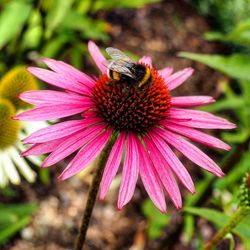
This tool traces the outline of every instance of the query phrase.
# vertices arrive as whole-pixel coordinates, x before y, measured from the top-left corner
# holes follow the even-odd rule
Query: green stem
[[[229,233],[238,225],[241,220],[249,214],[249,210],[245,207],[240,207],[237,211],[231,218],[229,222],[221,229],[220,229],[210,242],[205,246],[205,250],[210,250],[217,245],[220,241],[224,239],[225,236]]]
[[[97,163],[97,167],[96,172],[93,178],[91,186],[89,192],[85,209],[81,224],[76,241],[74,250],[82,250],[86,237],[86,235],[89,223],[95,203],[103,173],[108,157],[117,137],[117,134],[113,134],[111,138],[105,147],[100,155],[99,159]]]

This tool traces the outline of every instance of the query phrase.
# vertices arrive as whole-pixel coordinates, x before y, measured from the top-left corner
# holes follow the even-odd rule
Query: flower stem
[[[245,207],[240,207],[237,211],[231,218],[229,222],[221,229],[220,229],[210,242],[205,246],[205,250],[210,250],[217,245],[220,241],[224,239],[225,236],[233,230],[243,218],[249,214],[249,210]]]
[[[84,244],[89,223],[95,203],[103,173],[109,154],[116,140],[117,136],[117,134],[113,134],[109,141],[101,153],[97,163],[97,168],[91,184],[90,190],[89,191],[86,205],[81,224],[76,241],[74,250],[82,250],[82,248]]]

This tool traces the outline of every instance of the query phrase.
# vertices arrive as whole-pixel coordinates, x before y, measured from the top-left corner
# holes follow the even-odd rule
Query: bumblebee
[[[150,68],[133,60],[126,55],[121,51],[115,48],[109,47],[105,49],[107,50],[106,51],[111,58],[110,60],[109,60],[105,63],[107,67],[107,74],[109,78],[114,80],[116,82],[121,83],[136,84],[139,88],[147,85],[151,83],[152,79]]]

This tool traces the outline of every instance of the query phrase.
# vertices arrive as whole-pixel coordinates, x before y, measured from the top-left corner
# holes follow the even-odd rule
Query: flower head
[[[37,174],[30,168],[26,159],[20,157],[20,152],[26,148],[19,142],[19,137],[25,137],[33,131],[45,127],[46,123],[42,122],[36,124],[28,122],[22,122],[11,119],[11,117],[15,115],[18,109],[27,107],[27,104],[17,98],[16,95],[25,90],[37,89],[37,84],[35,79],[32,75],[28,73],[24,66],[18,66],[6,73],[0,81],[0,188],[4,187],[11,183],[16,185],[21,183],[20,172],[28,182],[34,182]],[[28,157],[28,160],[35,165],[40,165],[42,160],[32,157]]]
[[[38,131],[26,138],[23,143],[32,144],[22,155],[36,155],[50,153],[43,163],[43,167],[51,166],[78,150],[77,154],[64,170],[59,178],[64,180],[76,174],[86,168],[101,152],[111,137],[112,133],[119,133],[118,137],[110,153],[104,172],[101,184],[100,198],[104,199],[110,185],[116,174],[124,156],[121,185],[119,190],[118,205],[119,210],[129,202],[133,195],[138,177],[139,175],[146,190],[153,202],[162,212],[166,212],[166,206],[163,187],[177,208],[182,206],[181,194],[175,176],[179,179],[183,186],[193,193],[195,190],[193,182],[187,170],[172,150],[173,147],[199,166],[219,177],[224,176],[217,164],[197,147],[185,139],[186,138],[208,146],[226,150],[230,149],[229,145],[210,135],[206,134],[197,129],[232,129],[236,126],[224,119],[203,111],[194,110],[189,108],[214,102],[214,98],[207,96],[191,96],[171,97],[170,92],[184,82],[194,71],[189,67],[172,75],[173,68],[168,67],[158,71],[153,68],[150,57],[143,57],[138,63],[145,65],[149,68],[152,79],[150,83],[139,87],[136,83],[116,82],[107,75],[105,64],[106,60],[98,48],[93,42],[89,42],[88,49],[101,74],[98,78],[91,77],[63,62],[50,59],[43,60],[51,70],[42,69],[34,67],[28,69],[31,73],[46,82],[63,90],[59,91],[52,90],[30,91],[21,94],[19,98],[38,107],[18,115],[15,119],[34,121],[56,119],[81,114],[81,119],[73,119],[59,123]]]

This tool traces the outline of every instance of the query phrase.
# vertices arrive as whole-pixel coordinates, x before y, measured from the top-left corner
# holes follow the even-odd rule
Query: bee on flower
[[[162,212],[166,212],[164,190],[177,208],[182,208],[182,201],[179,187],[175,178],[191,193],[195,192],[194,183],[186,168],[174,153],[173,148],[180,152],[197,165],[219,177],[224,175],[219,166],[196,146],[187,139],[212,147],[224,150],[229,150],[230,146],[218,139],[201,131],[200,129],[232,129],[236,126],[225,119],[203,111],[196,110],[191,108],[215,102],[211,96],[172,96],[171,91],[183,84],[193,73],[193,68],[186,68],[175,73],[170,66],[158,71],[154,68],[150,57],[144,56],[136,63],[119,50],[112,48],[106,49],[111,58],[107,60],[96,45],[90,41],[88,45],[89,51],[96,65],[100,71],[100,75],[96,79],[61,61],[47,58],[43,60],[50,70],[34,67],[28,67],[30,73],[51,85],[59,88],[62,90],[37,90],[24,92],[20,96],[21,100],[37,106],[35,108],[17,115],[15,120],[41,121],[58,119],[80,114],[82,118],[63,121],[33,133],[24,140],[24,144],[31,144],[30,148],[23,152],[24,156],[45,154],[49,153],[41,167],[48,167],[57,163],[73,153],[78,152],[58,178],[64,180],[84,170],[102,151],[110,140],[115,139],[105,167],[100,189],[100,198],[104,199],[112,181],[116,175],[121,164],[122,166],[122,175],[118,198],[118,208],[120,209],[130,201],[134,193],[138,177],[140,177],[147,192],[153,202]]]

